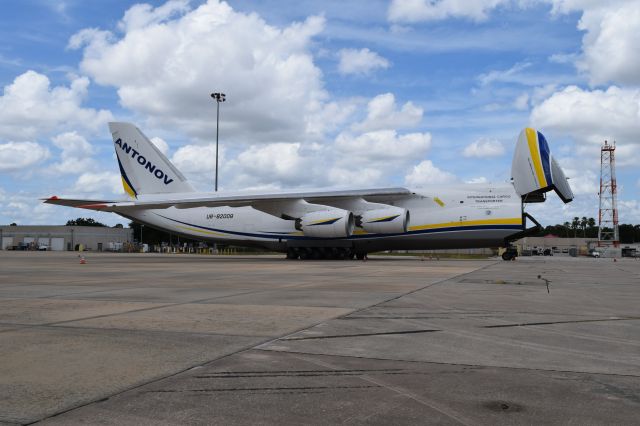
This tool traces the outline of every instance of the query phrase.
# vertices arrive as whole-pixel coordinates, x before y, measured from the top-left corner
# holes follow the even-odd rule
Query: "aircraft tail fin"
[[[537,202],[544,201],[544,193],[554,190],[565,204],[572,201],[574,196],[565,174],[551,153],[545,137],[539,132],[531,128],[525,128],[520,133],[514,154],[511,173],[516,192],[528,202]]]
[[[133,124],[120,122],[113,122],[108,124],[113,138],[115,150],[125,191],[131,198],[136,198],[141,194],[182,193],[195,191],[194,189],[180,172],[154,144]]]

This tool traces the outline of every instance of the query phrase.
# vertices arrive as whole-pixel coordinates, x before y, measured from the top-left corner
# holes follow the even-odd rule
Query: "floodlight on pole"
[[[217,107],[216,124],[216,155],[215,178],[215,191],[218,192],[218,167],[219,137],[219,111],[220,103],[226,101],[226,95],[223,93],[215,92],[210,95],[216,102]]]

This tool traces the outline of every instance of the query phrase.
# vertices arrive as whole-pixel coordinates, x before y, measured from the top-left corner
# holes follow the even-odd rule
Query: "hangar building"
[[[124,244],[133,243],[133,228],[119,228],[84,226],[0,226],[0,250],[40,249],[42,250],[67,251],[77,250],[81,247],[86,250],[99,251],[120,250]]]

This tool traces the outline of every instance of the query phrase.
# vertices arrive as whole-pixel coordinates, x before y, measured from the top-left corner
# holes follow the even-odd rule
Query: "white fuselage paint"
[[[387,204],[405,208],[410,212],[410,221],[407,233],[385,234],[370,234],[357,227],[353,236],[347,238],[325,239],[310,238],[295,229],[294,221],[282,219],[250,207],[202,207],[179,209],[175,208],[139,210],[126,216],[151,226],[176,234],[200,240],[248,246],[260,246],[276,250],[286,250],[286,246],[348,246],[366,250],[463,248],[503,246],[504,238],[523,230],[522,201],[511,184],[488,185],[470,184],[453,186],[440,186],[428,189],[413,190],[411,195],[392,197],[367,197],[368,201]]]

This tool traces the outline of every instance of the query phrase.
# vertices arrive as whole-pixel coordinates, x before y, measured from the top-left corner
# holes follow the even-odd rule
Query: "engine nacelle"
[[[365,211],[360,218],[358,225],[368,232],[373,233],[406,233],[409,225],[409,211],[403,208],[395,207],[390,207],[388,208]]]
[[[352,235],[355,225],[355,220],[353,214],[349,211],[338,209],[329,209],[327,210],[317,211],[306,214],[300,218],[296,226],[297,229],[302,230],[305,236],[325,238],[335,238],[348,237]]]

